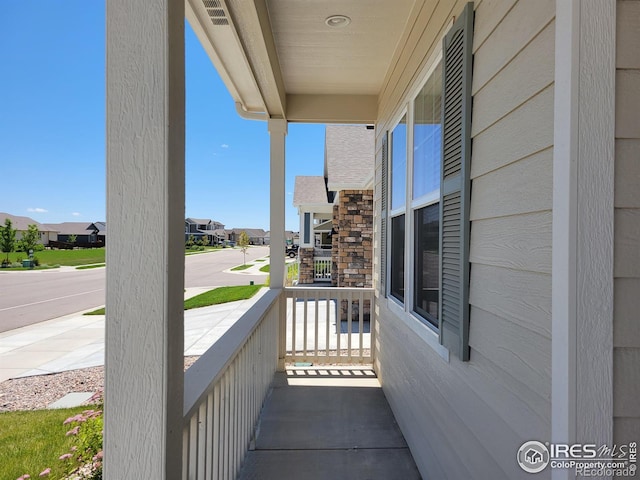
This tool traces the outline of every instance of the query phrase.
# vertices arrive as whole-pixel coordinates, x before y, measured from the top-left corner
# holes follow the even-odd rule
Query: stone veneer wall
[[[338,233],[332,236],[332,285],[342,287],[373,287],[373,190],[344,190],[339,193],[339,203],[334,209],[333,227]]]
[[[315,275],[314,270],[314,248],[299,248],[298,254],[299,264],[299,275],[298,284],[310,284],[314,283],[314,279]]]

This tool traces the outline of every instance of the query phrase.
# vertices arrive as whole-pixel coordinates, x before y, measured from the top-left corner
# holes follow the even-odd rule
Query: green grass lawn
[[[63,250],[47,250],[36,252],[33,255],[40,261],[40,265],[56,265],[73,266],[102,263],[105,263],[105,248],[97,248],[93,249]],[[19,257],[23,259],[28,259],[28,254],[21,252],[13,252],[8,255],[11,262],[17,262]],[[0,254],[0,259],[6,258],[6,254]]]
[[[58,460],[60,456],[68,452],[75,438],[64,434],[72,428],[68,425],[63,425],[64,420],[89,408],[84,406],[71,409],[26,411],[0,413],[0,479],[14,480],[25,474],[29,474],[33,480],[39,478],[39,473],[48,467],[52,469],[50,476],[44,478],[62,478],[64,472],[64,461]]]
[[[253,265],[249,264],[244,264],[246,265],[241,265],[231,268],[231,271],[238,271],[247,269],[251,267]]]
[[[230,286],[217,288],[191,298],[184,301],[184,309],[186,310],[247,299],[255,295],[262,285],[245,285],[241,286]],[[105,307],[83,314],[85,315],[105,315]]]
[[[268,264],[269,265],[265,265],[262,267],[260,269],[261,272],[269,273],[270,271],[270,265]]]
[[[236,301],[247,299],[255,295],[262,287],[262,285],[245,285],[243,286],[232,286],[220,287],[191,298],[185,301],[185,310]]]
[[[83,270],[97,268],[104,267],[107,265],[104,263],[99,263],[101,264],[85,265],[76,267],[77,270]]]

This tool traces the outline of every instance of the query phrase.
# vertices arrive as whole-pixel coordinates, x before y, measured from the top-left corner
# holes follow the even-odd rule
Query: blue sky
[[[30,217],[42,223],[54,223],[66,221],[99,221],[106,219],[105,178],[105,59],[104,0],[68,0],[47,3],[40,0],[2,0],[0,7],[0,161],[0,211]],[[187,23],[186,32],[186,87],[187,91],[186,146],[186,216],[216,219],[228,227],[269,228],[269,138],[266,123],[241,119],[236,113],[232,100]],[[300,228],[297,213],[291,204],[295,175],[321,175],[323,170],[324,126],[290,124],[287,138],[286,229],[293,230]]]

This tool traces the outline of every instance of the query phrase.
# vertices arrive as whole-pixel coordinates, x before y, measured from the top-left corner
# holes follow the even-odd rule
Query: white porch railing
[[[253,435],[260,410],[277,367],[281,290],[269,290],[185,373],[183,461],[183,480],[224,480],[236,478]]]
[[[314,277],[315,281],[327,282],[331,282],[332,262],[331,257],[314,257]]]
[[[283,290],[269,290],[185,373],[183,459],[183,480],[230,480],[236,478],[253,437],[258,416],[278,365],[279,356],[281,361],[347,364],[362,363],[373,363],[375,339],[374,290],[369,288],[288,287]]]
[[[281,349],[286,345],[286,350],[279,355],[289,362],[337,363],[341,364],[364,363],[373,363],[374,357],[375,333],[374,292],[373,288],[297,287],[285,288],[285,294],[287,307],[286,326],[281,335]]]

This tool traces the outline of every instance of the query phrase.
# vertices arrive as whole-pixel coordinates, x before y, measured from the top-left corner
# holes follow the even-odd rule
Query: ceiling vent
[[[230,25],[226,14],[221,0],[203,0],[203,4],[210,18],[213,25],[215,26]]]

